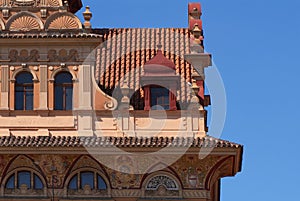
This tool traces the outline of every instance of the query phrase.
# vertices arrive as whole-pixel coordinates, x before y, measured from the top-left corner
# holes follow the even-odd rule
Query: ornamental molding
[[[141,197],[142,193],[141,195],[141,190],[139,189],[116,189],[112,190],[112,197]]]
[[[35,7],[43,7],[47,6],[52,7],[59,7],[63,5],[62,2],[62,0],[0,0],[0,7]]]
[[[210,192],[206,190],[184,190],[183,193],[183,197],[186,198],[195,198],[206,199],[210,199]]]
[[[72,79],[74,83],[75,82],[78,80],[77,77],[76,73],[72,70],[68,69],[70,68],[61,67],[59,68],[58,68],[54,70],[52,70],[54,72],[52,72],[49,80],[50,82],[54,82],[55,80],[55,76],[59,73],[63,72],[67,72],[71,74],[72,75]],[[52,69],[48,69],[50,70]]]
[[[90,185],[88,185],[88,184],[84,186],[83,189],[73,190],[68,190],[68,195],[72,196],[81,197],[109,197],[109,195],[108,190],[102,190],[92,189]]]
[[[17,75],[22,72],[27,72],[31,73],[33,77],[33,81],[36,82],[40,81],[39,80],[37,76],[36,72],[35,72],[32,70],[28,68],[18,68],[18,69],[13,71],[12,78],[10,80],[11,82],[15,82],[16,78]]]

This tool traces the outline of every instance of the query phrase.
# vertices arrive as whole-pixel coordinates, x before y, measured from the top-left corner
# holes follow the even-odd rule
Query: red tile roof
[[[157,45],[162,45],[162,50],[165,57],[175,64],[176,74],[181,76],[181,84],[177,100],[181,103],[187,103],[190,99],[188,82],[191,82],[191,77],[192,69],[190,64],[184,60],[184,54],[190,53],[190,31],[186,28],[121,28],[119,29],[101,29],[93,30],[93,32],[103,35],[105,41],[97,51],[96,79],[103,90],[107,93],[111,95],[113,89],[123,85],[124,79],[126,79],[131,90],[134,91],[138,91],[139,95],[135,97],[134,108],[139,107],[143,97],[143,91],[140,87],[140,77],[143,71],[143,66],[157,54]]]
[[[49,136],[2,136],[0,139],[0,147],[109,147],[113,146],[120,147],[188,147],[225,148],[237,148],[241,147],[241,145],[227,141],[211,137],[197,138],[189,138],[159,137],[144,138],[130,137],[85,137]]]

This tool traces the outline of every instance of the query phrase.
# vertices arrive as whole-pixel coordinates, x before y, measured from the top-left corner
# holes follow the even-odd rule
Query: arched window
[[[5,184],[5,194],[28,194],[30,195],[31,193],[36,194],[43,194],[44,190],[44,185],[41,179],[38,175],[31,171],[26,171],[23,170],[19,171],[15,171],[7,180]]]
[[[165,175],[157,175],[159,176],[152,177],[149,182],[148,182],[146,186],[146,190],[157,190],[160,186],[164,186],[166,189],[171,190],[178,190],[178,184],[171,178]]]
[[[74,175],[71,179],[68,186],[68,189],[75,190],[83,189],[89,187],[93,190],[93,189],[100,190],[106,190],[107,188],[106,184],[102,177],[98,174],[94,172],[88,171],[82,171],[84,172],[80,172]]]
[[[72,76],[70,73],[66,72],[61,72],[55,76],[54,87],[54,100],[55,98],[54,105],[54,109],[57,110],[72,110],[73,106],[73,87]]]
[[[27,72],[21,72],[16,76],[15,89],[15,110],[33,110],[33,77],[31,73]]]
[[[68,195],[75,196],[89,195],[92,196],[100,195],[105,196],[107,195],[107,185],[101,175],[96,172],[90,171],[81,171],[72,176],[68,184]]]
[[[178,182],[169,176],[167,175],[157,175],[152,177],[146,182],[145,189],[145,196],[148,197],[179,197],[181,196],[179,187]]]

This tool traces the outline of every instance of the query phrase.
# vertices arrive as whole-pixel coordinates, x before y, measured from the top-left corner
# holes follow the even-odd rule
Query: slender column
[[[150,88],[151,87],[148,86],[144,87],[144,94],[145,94],[144,98],[144,102],[145,106],[144,105],[144,110],[150,110],[151,107],[150,102],[151,101],[150,98],[151,100],[150,95]]]

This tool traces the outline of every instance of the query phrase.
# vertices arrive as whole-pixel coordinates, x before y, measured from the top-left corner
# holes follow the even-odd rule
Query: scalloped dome
[[[56,18],[49,24],[48,29],[79,29],[81,28],[78,23],[77,19],[74,17],[64,15]]]
[[[10,31],[27,31],[41,29],[41,28],[38,22],[34,17],[28,16],[21,16],[12,21],[9,28]]]

